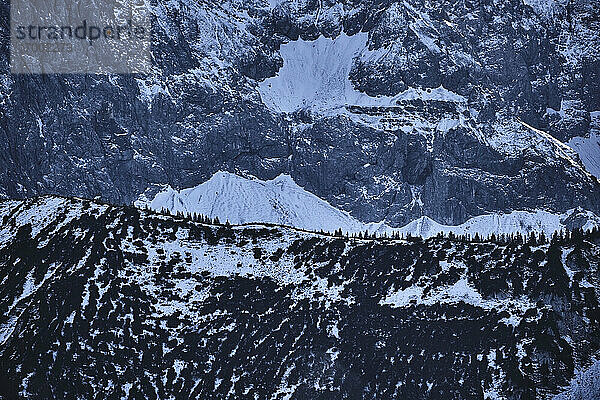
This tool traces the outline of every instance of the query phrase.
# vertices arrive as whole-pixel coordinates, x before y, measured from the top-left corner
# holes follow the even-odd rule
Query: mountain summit
[[[285,225],[307,230],[333,232],[340,228],[346,232],[358,232],[375,228],[376,225],[363,224],[345,212],[339,210],[297,185],[289,175],[281,175],[272,180],[262,181],[256,178],[246,178],[227,172],[217,172],[207,181],[195,187],[178,191],[171,188],[157,194],[149,204],[150,208],[157,210],[165,209],[173,213],[182,212],[188,214],[195,213],[205,215],[213,218],[218,217],[221,222],[228,221],[233,224],[266,223]],[[137,201],[138,206],[145,205],[143,201]]]

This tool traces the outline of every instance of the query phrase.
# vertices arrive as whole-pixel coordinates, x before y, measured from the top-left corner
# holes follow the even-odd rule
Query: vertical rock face
[[[166,183],[176,188],[197,186],[219,170],[248,173],[266,180],[285,172],[310,191],[367,222],[385,219],[396,227],[424,214],[444,223],[459,223],[484,212],[534,208],[562,211],[578,206],[597,211],[600,202],[598,182],[564,143],[594,143],[600,100],[598,4],[586,1],[555,2],[487,1],[352,1],[227,1],[217,5],[212,2],[182,0],[150,3],[154,19],[153,73],[141,76],[54,76],[0,75],[0,197],[24,197],[42,193],[96,197],[115,203],[130,203],[149,188]],[[303,58],[294,80],[326,75],[329,79],[316,82],[314,97],[297,93],[314,81],[286,86],[285,91],[268,91],[301,53]],[[598,160],[598,148],[572,145],[585,156],[587,168]],[[8,43],[1,41],[0,66],[8,72]],[[0,9],[7,18],[9,5],[3,2]]]

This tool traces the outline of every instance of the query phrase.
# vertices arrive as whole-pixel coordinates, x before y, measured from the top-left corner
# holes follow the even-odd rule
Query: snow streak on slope
[[[484,238],[492,234],[503,234],[541,232],[548,236],[554,232],[567,228],[581,227],[587,229],[600,224],[600,219],[592,213],[580,210],[572,210],[564,214],[555,214],[544,211],[516,211],[506,214],[492,214],[475,217],[458,226],[442,225],[427,217],[422,217],[401,228],[393,228],[384,223],[363,223],[345,212],[338,209],[297,185],[289,175],[282,175],[270,181],[262,181],[256,178],[248,179],[226,172],[218,172],[208,181],[196,187],[179,191],[170,188],[160,193],[150,202],[140,200],[135,205],[140,206],[147,205],[156,210],[166,209],[171,212],[196,213],[219,219],[223,222],[227,220],[232,224],[265,223],[285,225],[307,230],[333,232],[338,229],[350,233],[364,232],[391,233],[398,232],[404,236],[409,235],[428,238],[441,233],[447,234],[451,232],[457,235],[479,235]]]
[[[588,138],[578,137],[572,138],[567,144],[576,151],[585,167],[591,174],[600,179],[600,137],[592,133]]]
[[[348,77],[355,58],[365,61],[375,59],[384,55],[384,51],[380,50],[370,51],[367,46],[368,34],[363,32],[349,37],[343,33],[335,39],[326,38],[322,36],[313,41],[298,40],[281,46],[280,52],[284,60],[284,64],[277,75],[262,82],[259,87],[259,92],[264,103],[273,111],[290,113],[300,109],[310,109],[314,111],[323,112],[340,109],[347,105],[374,106],[392,106],[398,100],[416,99],[464,102],[465,98],[447,90],[442,86],[432,90],[411,89],[392,97],[386,96],[372,97],[355,89]]]

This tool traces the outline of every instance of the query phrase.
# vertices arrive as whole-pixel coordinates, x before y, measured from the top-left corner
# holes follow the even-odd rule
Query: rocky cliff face
[[[578,206],[598,211],[600,189],[597,180],[584,168],[575,152],[560,142],[587,137],[598,123],[600,104],[598,6],[595,2],[447,1],[226,1],[217,5],[210,1],[151,1],[154,22],[153,73],[142,76],[22,76],[2,74],[0,85],[0,196],[22,197],[45,193],[97,197],[116,203],[132,203],[140,193],[161,183],[178,188],[197,186],[218,170],[249,173],[265,180],[287,172],[303,187],[365,222],[386,220],[396,227],[424,214],[440,222],[456,224],[483,212],[535,208],[562,211]],[[345,84],[340,101],[326,110],[313,103],[316,98],[286,111],[267,101],[271,89],[266,86],[294,61],[288,57],[304,43],[304,58],[299,76],[320,76],[333,70],[342,72],[314,89],[329,96]],[[338,39],[344,37],[365,40],[351,52],[339,52]],[[281,102],[299,94],[295,85],[277,93]],[[2,40],[0,61],[3,71],[8,71],[7,42]],[[326,58],[338,63],[324,66],[317,75],[312,68]],[[307,50],[316,38],[323,42],[318,54]],[[598,149],[586,147],[586,156],[595,160]],[[8,4],[2,3],[2,13],[8,16]]]
[[[271,226],[237,227],[207,225],[129,208],[120,208],[84,201],[49,197],[0,203],[0,364],[0,399],[91,398],[208,398],[366,399],[399,398],[422,399],[546,399],[563,390],[577,371],[587,368],[600,351],[599,309],[599,234],[575,232],[571,237],[550,243],[494,242],[483,243],[437,238],[424,241],[344,239]],[[594,398],[599,394],[592,384],[585,390]]]

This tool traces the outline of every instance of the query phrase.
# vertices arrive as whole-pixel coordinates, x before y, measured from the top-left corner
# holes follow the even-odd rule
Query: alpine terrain
[[[596,397],[564,397],[574,393],[600,394],[591,367],[600,349],[598,249],[600,238],[598,228],[587,234],[579,230],[547,240],[514,238],[481,242],[462,238],[398,239],[347,238],[315,234],[282,227],[213,225],[127,208],[56,197],[45,197],[0,203],[2,226],[0,233],[0,359],[3,366],[0,388],[1,398],[132,398],[382,399],[549,399],[576,381],[559,399]]]
[[[145,73],[52,74],[12,73],[15,29],[12,12],[17,0],[0,0],[0,399],[207,399],[305,400],[328,399],[485,400],[600,400],[600,2],[589,0],[147,0],[131,6],[149,13],[150,67]],[[100,62],[104,53],[90,40],[77,42]],[[106,4],[91,0],[75,6],[87,12]],[[122,41],[107,46],[128,55]],[[53,31],[40,25],[36,34]]]
[[[286,173],[303,188],[365,223],[384,221],[397,228],[425,215],[442,224],[456,225],[481,214],[538,209],[559,214],[576,207],[599,212],[600,188],[598,183],[600,112],[600,7],[591,0],[423,0],[228,0],[216,3],[203,0],[154,0],[146,2],[153,19],[152,73],[141,75],[0,75],[0,195],[13,199],[45,194],[94,198],[118,204],[132,204],[143,192],[151,199],[159,187],[192,188],[206,181],[217,171],[248,174],[266,181]],[[8,41],[0,41],[0,69],[8,71]],[[0,24],[8,32],[8,0],[2,0]]]

